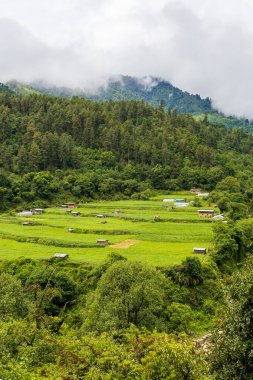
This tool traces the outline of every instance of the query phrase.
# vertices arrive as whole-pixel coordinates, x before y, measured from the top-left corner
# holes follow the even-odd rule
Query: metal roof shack
[[[174,199],[166,198],[162,200],[164,201],[162,202],[167,203],[173,203],[176,201]]]
[[[58,253],[57,253],[52,257],[56,258],[61,259],[63,260],[68,258],[70,256],[68,254]]]
[[[76,217],[77,216],[81,215],[80,214],[80,212],[72,212],[71,214]]]
[[[206,248],[202,247],[196,247],[193,249],[193,253],[196,254],[206,254]]]
[[[189,206],[189,203],[187,202],[176,202],[173,204],[177,207],[185,207]]]
[[[102,214],[97,214],[96,217],[99,218],[104,218],[104,215]]]
[[[97,239],[96,241],[98,245],[105,246],[107,246],[109,244],[108,240],[104,239]]]
[[[219,220],[224,221],[225,218],[223,214],[219,214],[221,215],[217,215],[213,217],[213,220],[217,221],[221,221]]]
[[[18,215],[19,216],[23,217],[27,217],[32,216],[32,212],[30,211],[21,211],[23,212],[19,212]]]

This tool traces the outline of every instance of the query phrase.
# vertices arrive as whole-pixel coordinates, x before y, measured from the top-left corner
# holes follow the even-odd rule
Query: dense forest
[[[60,200],[67,196],[76,197],[83,199],[116,197],[145,197],[152,189],[160,190],[190,189],[195,186],[210,190],[227,177],[236,177],[239,182],[239,191],[248,192],[251,188],[253,161],[252,157],[253,145],[253,136],[237,129],[233,130],[210,125],[205,121],[197,122],[190,116],[164,110],[162,105],[158,108],[153,108],[143,102],[127,101],[98,103],[78,98],[67,99],[33,94],[25,97],[4,93],[0,93],[0,143],[1,151],[0,164],[1,168],[0,189],[2,196],[1,208],[17,205],[22,201],[30,202],[43,199],[47,202]]]
[[[198,94],[194,95],[180,89],[174,86],[169,82],[155,77],[146,77],[138,78],[130,76],[119,76],[115,78],[109,78],[106,84],[97,88],[88,91],[80,88],[60,87],[48,84],[42,81],[35,81],[30,84],[25,84],[14,80],[6,83],[8,89],[19,95],[41,94],[71,98],[75,96],[100,102],[108,100],[118,101],[127,100],[143,101],[157,108],[162,102],[163,106],[166,110],[174,110],[180,114],[190,114],[198,120],[208,119],[208,122],[213,125],[224,125],[233,128],[242,128],[246,131],[253,132],[253,126],[252,121],[242,117],[228,116],[224,115],[221,111],[216,109],[209,98],[203,99]]]
[[[252,357],[252,275],[253,231],[251,218],[253,207],[253,136],[240,130],[209,125],[207,120],[197,121],[190,116],[166,110],[161,103],[157,109],[140,101],[107,101],[98,103],[76,97],[68,99],[36,94],[17,96],[3,88],[0,94],[0,180],[1,210],[21,209],[25,205],[49,205],[70,199],[82,201],[94,199],[148,199],[153,191],[170,191],[200,187],[211,192],[209,198],[227,217],[227,224],[221,221],[214,224],[214,247],[207,259],[201,261],[196,257],[188,257],[179,265],[156,268],[147,264],[128,260],[113,252],[102,265],[94,266],[55,259],[43,260],[20,259],[0,262],[0,377],[5,380],[53,379],[57,380],[102,379],[152,380],[253,379]]]

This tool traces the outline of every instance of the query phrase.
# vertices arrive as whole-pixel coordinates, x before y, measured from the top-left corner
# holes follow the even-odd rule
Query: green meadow
[[[119,201],[105,201],[80,204],[78,208],[72,211],[78,211],[80,215],[74,216],[61,207],[57,207],[45,209],[42,215],[34,215],[27,218],[19,217],[13,212],[1,215],[0,220],[0,259],[11,259],[23,256],[38,259],[49,259],[56,253],[68,253],[70,261],[98,264],[104,261],[109,253],[118,253],[132,260],[138,260],[145,261],[158,266],[178,264],[188,256],[193,256],[193,247],[204,247],[208,249],[212,248],[212,221],[198,216],[198,208],[204,208],[213,209],[214,207],[201,198],[201,206],[176,207],[172,204],[166,203],[168,207],[164,207],[163,198],[183,198],[190,202],[195,196],[185,192],[180,194],[160,195],[146,201],[129,200]],[[109,241],[109,245],[105,247],[99,247],[96,242],[97,239],[105,239]],[[22,222],[30,220],[32,226],[24,226]],[[68,232],[68,228],[73,228],[73,233]],[[154,220],[159,215],[159,221]],[[201,259],[207,259],[201,255]]]

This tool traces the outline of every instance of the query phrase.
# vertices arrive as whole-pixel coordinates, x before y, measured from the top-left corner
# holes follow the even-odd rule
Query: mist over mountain
[[[92,100],[97,101],[113,100],[117,101],[122,100],[141,100],[155,107],[161,106],[168,110],[170,109],[182,114],[191,114],[198,120],[208,120],[211,124],[218,125],[222,124],[228,127],[240,127],[247,131],[253,131],[253,125],[248,119],[231,116],[227,116],[215,109],[210,98],[201,98],[199,94],[191,94],[174,86],[169,82],[161,78],[150,76],[138,77],[119,75],[111,78],[103,85],[92,90],[80,88],[62,87],[51,84],[44,81],[34,81],[28,84],[24,84],[17,81],[10,81],[6,83],[9,89],[17,94],[24,95],[28,95],[32,93],[40,93],[67,98],[71,98],[75,96]]]

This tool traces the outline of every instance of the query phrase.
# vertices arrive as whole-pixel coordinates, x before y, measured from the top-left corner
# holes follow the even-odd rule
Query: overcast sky
[[[94,87],[110,76],[121,74],[139,76],[152,75],[162,77],[181,89],[194,93],[198,93],[203,97],[211,97],[215,105],[225,113],[253,117],[253,0],[0,0],[0,81],[15,79],[28,82],[39,78],[55,84],[83,87]]]

